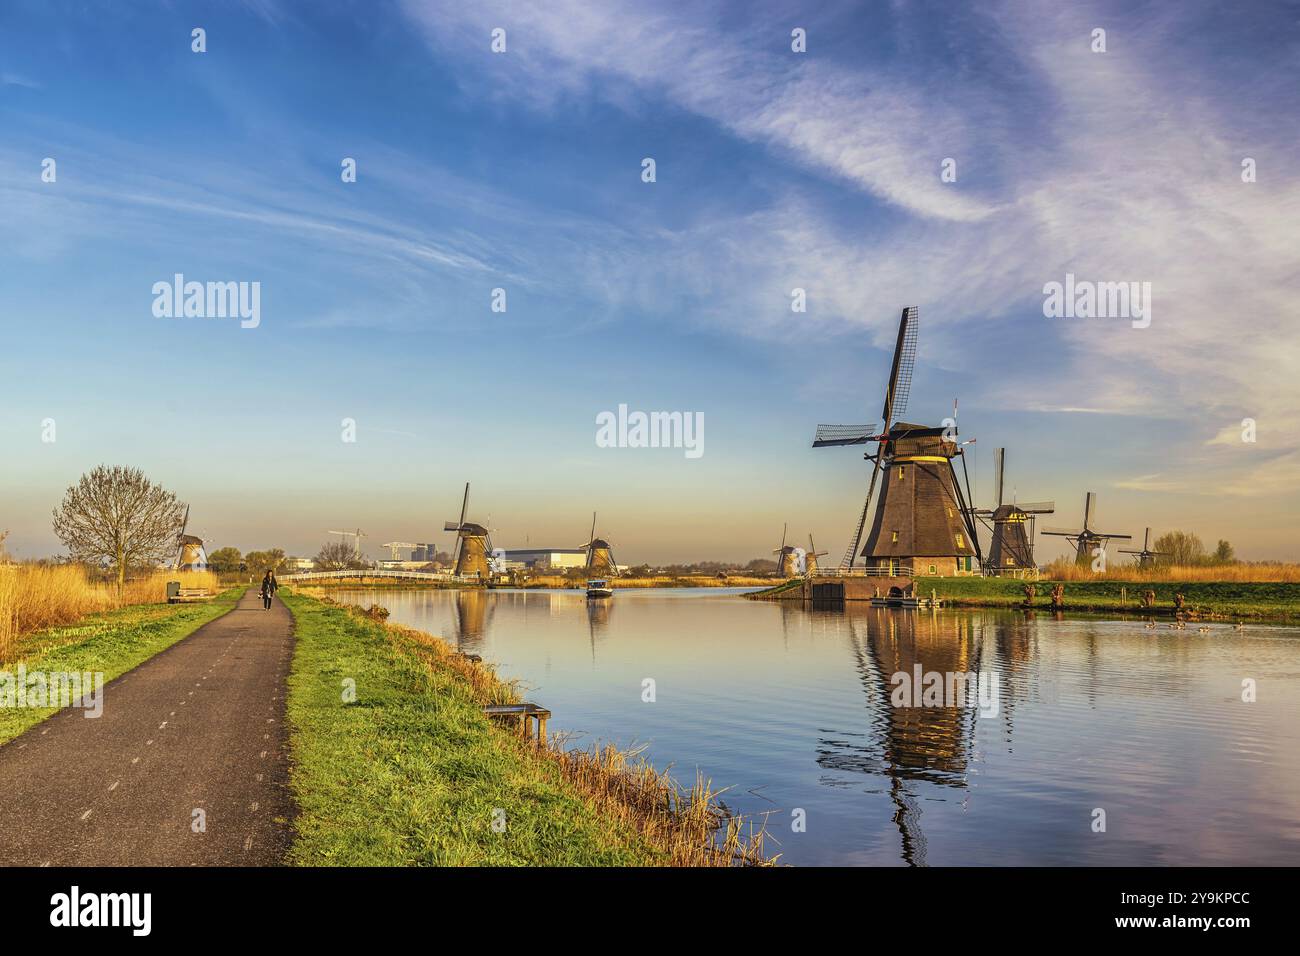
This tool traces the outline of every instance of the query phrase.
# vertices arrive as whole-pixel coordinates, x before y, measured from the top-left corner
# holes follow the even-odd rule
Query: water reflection
[[[485,591],[477,589],[466,589],[454,591],[455,625],[454,632],[457,649],[465,653],[480,653],[483,638],[488,629],[492,612],[494,608],[494,602]]]

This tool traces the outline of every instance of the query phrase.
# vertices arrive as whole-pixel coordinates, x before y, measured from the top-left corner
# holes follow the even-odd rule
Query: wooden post
[[[539,724],[538,733],[538,742],[544,745],[546,742],[546,718],[539,715],[538,720]]]

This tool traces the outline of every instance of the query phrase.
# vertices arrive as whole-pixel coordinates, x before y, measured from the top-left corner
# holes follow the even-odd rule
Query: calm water
[[[707,589],[620,591],[611,601],[588,603],[582,591],[344,592],[339,599],[387,605],[393,619],[442,636],[524,682],[530,698],[553,710],[552,728],[579,733],[576,743],[647,744],[646,756],[685,783],[700,768],[738,812],[764,815],[785,864],[1012,865],[1300,864],[1300,628],[1215,626],[1211,633],[1144,628],[1141,622],[1084,620],[996,611],[809,610],[790,602],[757,602]],[[987,717],[968,707],[892,707],[890,676],[920,663],[926,672],[987,671],[999,676],[998,713]],[[1244,678],[1257,681],[1258,702],[1240,701]],[[806,833],[791,832],[792,810],[806,811]],[[1106,811],[1106,833],[1092,833],[1093,808]],[[656,702],[641,702],[644,678],[655,680]]]

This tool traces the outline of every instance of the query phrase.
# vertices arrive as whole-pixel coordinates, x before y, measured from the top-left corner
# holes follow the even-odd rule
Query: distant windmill
[[[1035,515],[1054,513],[1054,501],[1021,504],[1004,502],[1005,448],[997,448],[995,452],[995,490],[996,504],[993,509],[977,509],[972,514],[993,521],[992,537],[985,563],[986,570],[994,574],[1013,569],[1036,568],[1033,552]]]
[[[486,581],[490,576],[489,560],[493,550],[488,529],[482,525],[465,520],[468,503],[469,485],[467,481],[459,521],[445,523],[444,530],[457,532],[458,544],[454,568],[456,574],[479,578]]]
[[[596,523],[596,514],[594,511],[591,530],[587,543],[580,546],[586,550],[586,570],[593,574],[603,574],[616,577],[618,573],[617,566],[612,556],[612,550],[608,540],[595,537]]]
[[[777,572],[780,577],[786,578],[795,577],[798,573],[797,549],[786,544],[787,525],[783,523],[783,532],[781,546],[772,552],[777,556]]]
[[[1141,551],[1129,550],[1121,549],[1121,553],[1132,554],[1137,555],[1136,562],[1138,567],[1149,567],[1155,563],[1155,558],[1159,556],[1166,556],[1169,552],[1157,552],[1150,550],[1150,533],[1151,529],[1148,526],[1145,530],[1143,547]]]
[[[1097,496],[1092,492],[1086,492],[1085,507],[1082,530],[1069,530],[1057,528],[1045,529],[1043,533],[1047,535],[1063,536],[1074,540],[1076,548],[1076,562],[1082,564],[1088,563],[1095,548],[1100,547],[1104,550],[1106,542],[1112,539],[1130,540],[1132,535],[1098,532],[1092,527],[1093,515]]]
[[[810,532],[809,539],[809,549],[805,556],[805,573],[810,575],[816,573],[819,558],[830,553],[824,551],[820,552],[816,551],[813,537]]]
[[[868,492],[840,568],[850,568],[858,555],[865,558],[868,569],[891,574],[925,563],[932,573],[947,574],[974,570],[981,559],[976,524],[956,476],[953,460],[965,453],[956,439],[956,426],[932,427],[897,420],[906,409],[917,348],[918,308],[903,308],[883,406],[883,429],[873,425],[818,425],[813,443],[815,447],[876,443],[876,452],[863,455],[874,463]],[[885,471],[871,528],[862,551],[858,551],[881,470]]]
[[[200,537],[185,533],[188,526],[189,506],[187,505],[181,529],[177,536],[176,543],[177,552],[174,564],[174,570],[183,571],[208,571],[208,560],[204,547],[204,540]]]

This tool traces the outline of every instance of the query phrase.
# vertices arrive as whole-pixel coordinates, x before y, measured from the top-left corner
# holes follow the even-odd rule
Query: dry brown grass
[[[166,581],[179,579],[183,587],[207,587],[215,592],[218,588],[216,575],[206,572],[160,572],[128,581],[122,594],[118,595],[113,583],[93,581],[84,567],[77,565],[48,566],[21,564],[0,564],[0,660],[5,660],[20,636],[44,629],[71,624],[90,614],[130,605],[166,602]]]
[[[1105,572],[1093,572],[1090,565],[1080,565],[1065,557],[1047,566],[1043,578],[1062,581],[1101,580],[1170,582],[1229,582],[1300,583],[1300,564],[1276,563],[1232,563],[1217,565],[1156,565],[1146,568],[1139,568],[1132,564],[1110,566]]]
[[[634,827],[651,845],[666,851],[670,866],[774,865],[778,858],[764,853],[765,829],[730,812],[720,801],[720,794],[699,773],[693,786],[686,790],[665,771],[658,771],[641,756],[641,749],[623,751],[611,746],[588,750],[565,748],[566,739],[558,736],[541,745],[516,737],[514,742],[554,765],[561,775],[604,814]],[[414,651],[426,667],[450,670],[467,684],[480,705],[521,702],[519,682],[500,679],[489,665],[472,660],[438,637],[402,625],[387,623],[375,609],[339,604],[320,591],[310,596],[382,625],[397,645]]]

